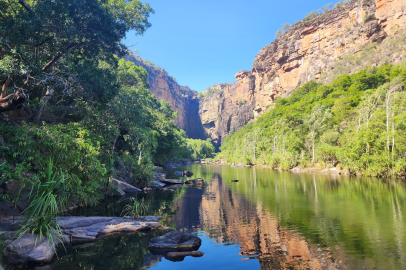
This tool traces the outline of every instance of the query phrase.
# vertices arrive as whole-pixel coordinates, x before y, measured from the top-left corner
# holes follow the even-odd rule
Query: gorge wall
[[[207,138],[200,119],[199,110],[199,101],[196,90],[195,92],[188,87],[179,85],[174,78],[170,76],[166,71],[144,60],[137,56],[131,55],[126,55],[125,60],[134,62],[138,66],[144,67],[148,71],[147,83],[148,81],[150,91],[155,95],[158,100],[164,99],[171,105],[172,109],[178,113],[175,122],[177,126],[185,131],[189,138],[198,139],[203,139]]]
[[[397,63],[406,58],[406,0],[358,0],[349,3],[343,7],[328,11],[309,21],[299,21],[269,45],[265,46],[256,57],[251,70],[238,72],[235,76],[237,82],[233,84],[217,84],[198,94],[187,87],[181,86],[164,70],[149,63],[136,56],[127,56],[126,59],[132,61],[137,65],[142,66],[149,72],[148,81],[151,91],[157,98],[166,100],[178,114],[175,123],[186,132],[189,137],[203,139],[210,137],[217,149],[228,134],[233,133],[271,109],[277,98],[287,97],[299,86],[311,80],[329,83],[338,75],[354,73],[371,66],[377,66],[384,63]]]
[[[405,31],[406,21],[406,0],[360,0],[352,2],[341,8],[337,8],[320,15],[308,22],[298,22],[269,45],[263,48],[256,57],[251,71],[241,71],[236,74],[237,83],[233,84],[220,84],[212,87],[200,94],[200,107],[199,112],[206,136],[210,136],[218,147],[228,134],[242,128],[246,124],[255,119],[272,107],[276,99],[289,96],[297,87],[311,80],[329,82],[338,75],[347,73],[354,73],[369,66],[398,62],[404,59],[406,55],[405,43],[406,37]]]

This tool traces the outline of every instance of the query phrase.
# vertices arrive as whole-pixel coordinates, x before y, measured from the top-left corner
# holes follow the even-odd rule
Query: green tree
[[[108,71],[99,66],[99,59],[112,63],[116,61],[112,54],[123,55],[126,51],[121,41],[129,30],[134,30],[138,34],[142,34],[150,25],[147,19],[152,10],[148,4],[143,5],[139,0],[125,1],[112,0],[108,1],[96,0],[60,1],[46,0],[42,1],[28,0],[12,1],[0,0],[0,45],[2,52],[0,59],[0,71],[1,85],[3,90],[0,102],[0,112],[18,109],[28,98],[33,99],[37,98],[46,104],[49,99],[59,99],[82,96],[89,102],[97,100],[106,101],[112,98],[116,92],[116,88]],[[9,85],[14,89],[13,94],[6,95]]]

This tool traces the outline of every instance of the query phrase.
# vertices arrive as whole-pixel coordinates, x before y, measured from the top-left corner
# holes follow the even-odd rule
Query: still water
[[[406,248],[405,225],[406,190],[403,181],[362,178],[352,178],[335,175],[311,174],[296,174],[288,172],[279,172],[264,168],[234,168],[226,166],[208,165],[193,165],[182,168],[194,172],[193,178],[203,178],[206,182],[206,186],[202,188],[184,186],[172,192],[158,192],[145,195],[147,200],[151,201],[150,213],[165,216],[164,223],[181,231],[197,233],[202,240],[202,245],[199,250],[206,254],[200,258],[187,257],[181,262],[171,262],[160,256],[152,255],[147,249],[149,240],[166,232],[158,232],[105,238],[91,244],[74,247],[62,254],[50,265],[40,268],[61,270],[70,269],[150,269],[155,270],[166,269],[350,269],[406,269]],[[106,204],[79,214],[100,215],[120,215],[125,199],[119,202]],[[237,183],[231,182],[232,179],[239,179]]]

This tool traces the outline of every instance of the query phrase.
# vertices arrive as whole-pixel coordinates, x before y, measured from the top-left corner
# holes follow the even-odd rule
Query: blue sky
[[[135,36],[133,32],[128,33],[127,38],[124,42],[131,50],[138,49],[138,55],[153,62],[164,69],[182,85],[186,85],[199,92],[216,83],[231,82],[235,80],[234,75],[241,70],[250,70],[255,57],[262,48],[272,42],[277,31],[283,23],[293,23],[304,18],[309,12],[319,9],[329,3],[335,3],[339,1],[311,0],[313,1],[295,0],[280,1],[270,0],[140,0],[145,3],[149,3],[156,12],[149,18],[153,26],[142,36]]]

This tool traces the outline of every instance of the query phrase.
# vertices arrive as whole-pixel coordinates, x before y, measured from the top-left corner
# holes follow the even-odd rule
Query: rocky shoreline
[[[110,235],[123,234],[156,230],[165,229],[159,221],[163,217],[155,216],[138,217],[138,219],[115,217],[58,217],[57,223],[61,229],[62,237],[55,237],[54,240],[50,240],[43,236],[36,234],[25,234],[18,238],[17,233],[24,216],[18,216],[16,217],[10,217],[6,220],[0,223],[0,234],[5,238],[3,254],[5,260],[9,265],[36,264],[49,263],[53,258],[60,247],[68,245],[75,245],[93,242],[102,237]]]
[[[12,266],[24,264],[25,265],[49,263],[54,257],[59,248],[69,245],[78,245],[96,241],[98,239],[110,235],[116,235],[165,229],[159,221],[163,217],[155,216],[143,216],[136,219],[125,217],[108,217],[94,216],[90,217],[78,216],[63,216],[56,218],[57,224],[60,228],[62,234],[52,240],[46,238],[37,234],[25,234],[19,237],[16,236],[24,218],[20,213],[27,207],[18,208],[12,205],[6,212],[1,211],[0,230],[0,234],[5,248],[2,250],[3,258],[7,265]],[[158,189],[166,191],[173,191],[173,188],[180,187],[185,184],[183,180],[166,178],[167,173],[156,173],[148,188],[142,190],[124,181],[115,178],[111,179],[112,185],[112,191],[110,195],[115,196],[133,196],[142,191],[146,192],[154,189]],[[11,183],[7,186],[17,187]],[[2,206],[9,206],[5,204]]]
[[[327,168],[319,166],[315,165],[317,166],[309,167],[295,167],[287,171],[289,171],[295,173],[320,173],[324,174],[343,175],[348,176],[352,175],[348,170],[335,167],[327,167]],[[207,162],[209,161],[202,160],[202,164],[205,165],[205,164],[210,165],[222,165],[234,167],[239,168],[249,167],[253,167],[268,168],[274,170],[283,171],[282,169],[273,167],[268,165],[263,165],[259,164],[255,165],[248,165],[241,163],[233,164],[235,163],[227,163],[223,161],[211,162]]]

